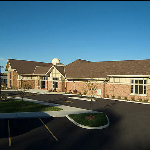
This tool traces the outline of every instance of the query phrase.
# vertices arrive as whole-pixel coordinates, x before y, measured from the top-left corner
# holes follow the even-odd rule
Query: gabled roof
[[[144,60],[133,60],[115,61],[111,61],[95,62],[91,62],[84,60],[79,59],[65,66],[66,77],[69,78],[106,78],[108,74],[109,75],[150,75],[150,59]]]
[[[36,66],[51,66],[52,64],[53,63],[48,63],[38,62],[32,61],[20,60],[12,59],[8,59],[8,63],[10,63],[11,68],[16,70],[18,73],[19,74],[33,74],[34,70]],[[7,71],[7,65],[5,70]]]
[[[64,66],[55,66],[55,67],[65,78],[65,75]]]

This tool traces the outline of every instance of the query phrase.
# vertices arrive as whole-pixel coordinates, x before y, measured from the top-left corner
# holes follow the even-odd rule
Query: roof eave
[[[109,77],[150,77],[150,75],[106,75]]]

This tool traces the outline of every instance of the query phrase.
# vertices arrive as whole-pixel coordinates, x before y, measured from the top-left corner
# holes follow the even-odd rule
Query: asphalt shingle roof
[[[142,60],[134,60],[114,61],[110,61],[96,62],[92,62],[84,60],[79,59],[65,66],[55,66],[61,74],[65,76],[65,73],[67,78],[106,78],[108,74],[109,75],[150,75],[150,59]],[[12,69],[16,69],[19,74],[44,74],[51,68],[52,64],[53,63],[47,63],[31,61],[20,60],[11,59],[7,60],[9,61],[12,68]]]
[[[50,66],[36,66],[35,71],[34,69],[34,74],[44,74],[45,75],[52,66],[53,65],[48,65]]]
[[[111,61],[95,62],[91,62],[79,59],[65,66],[66,76],[68,78],[106,78],[108,74],[109,75],[150,75],[150,59],[144,60],[133,60],[115,61]]]
[[[12,69],[16,69],[19,74],[33,74],[34,70],[36,66],[51,66],[52,64],[53,63],[48,63],[38,62],[32,61],[20,60],[12,59],[8,59],[8,60],[10,64]]]

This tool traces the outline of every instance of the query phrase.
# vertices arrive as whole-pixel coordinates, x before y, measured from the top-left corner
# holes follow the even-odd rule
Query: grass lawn
[[[49,106],[35,103],[26,101],[25,102],[24,100],[22,104],[22,100],[18,100],[10,99],[12,100],[5,101],[1,101],[0,104],[0,113],[7,113],[22,112],[34,112],[49,111],[58,111],[62,110],[61,108]]]
[[[84,113],[82,114],[70,114],[69,117],[70,117],[76,122],[82,125],[92,127],[97,127],[106,125],[108,122],[107,118],[105,114],[106,113]]]

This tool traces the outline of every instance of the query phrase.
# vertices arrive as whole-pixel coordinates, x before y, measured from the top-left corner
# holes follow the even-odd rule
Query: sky
[[[51,63],[53,58],[58,58],[60,62],[66,65],[78,59],[81,59],[94,62],[103,61],[137,60],[142,59],[150,59],[150,1],[0,1],[0,66],[4,66],[2,70],[3,73],[8,59],[13,59],[33,61]]]

